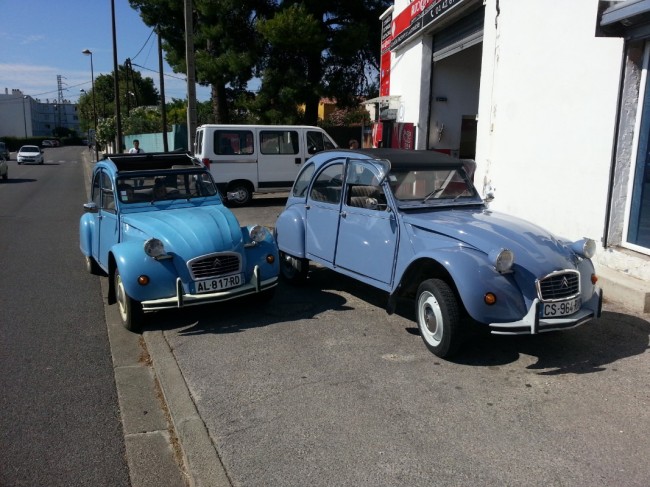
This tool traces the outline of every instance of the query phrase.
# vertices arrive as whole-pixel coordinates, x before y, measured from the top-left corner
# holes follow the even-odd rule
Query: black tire
[[[455,295],[447,283],[438,279],[430,279],[422,282],[418,288],[415,304],[416,317],[422,338],[426,346],[432,353],[441,358],[451,357],[459,348],[463,340],[460,319],[460,310]]]
[[[103,272],[94,258],[90,256],[85,256],[85,260],[86,268],[87,272],[91,274],[92,275],[99,275],[103,274]]]
[[[244,182],[236,182],[229,185],[226,193],[227,197],[227,201],[229,206],[238,207],[246,206],[251,202],[253,195],[253,189],[248,183]],[[232,193],[236,193],[235,197],[232,198],[227,196]]]
[[[131,298],[125,291],[118,269],[116,267],[114,274],[115,295],[121,320],[125,328],[130,331],[137,333],[141,331],[144,317],[144,314],[141,303]]]
[[[299,284],[304,282],[307,277],[309,269],[309,260],[292,256],[283,252],[279,253],[281,275],[286,281],[292,284]]]

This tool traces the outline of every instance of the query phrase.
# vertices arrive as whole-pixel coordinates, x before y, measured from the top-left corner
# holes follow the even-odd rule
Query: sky
[[[77,102],[81,89],[89,90],[92,86],[90,56],[81,52],[86,49],[92,51],[94,76],[111,73],[113,69],[113,48],[111,0],[0,0],[0,91],[19,89],[25,94],[42,101],[58,99],[57,75],[62,75],[63,98],[72,102]],[[157,39],[151,28],[145,25],[138,13],[130,7],[128,0],[113,0],[115,7],[115,23],[118,64],[123,64],[127,57],[131,59],[134,69],[141,72],[142,76],[152,78],[156,87],[160,93],[158,66]],[[176,73],[164,62],[165,97],[167,101],[186,98],[187,90],[184,73]],[[198,101],[208,100],[210,95],[209,88],[196,85],[196,92]]]

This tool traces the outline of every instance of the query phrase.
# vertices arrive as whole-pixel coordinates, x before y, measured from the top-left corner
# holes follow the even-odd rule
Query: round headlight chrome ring
[[[498,273],[506,273],[511,272],[515,260],[513,251],[509,249],[500,249],[490,253],[490,259]]]
[[[144,250],[147,255],[155,259],[157,259],[167,254],[166,253],[163,242],[156,238],[151,238],[144,242]]]
[[[251,240],[257,243],[264,241],[269,233],[265,227],[261,225],[255,225],[250,229],[249,233]]]

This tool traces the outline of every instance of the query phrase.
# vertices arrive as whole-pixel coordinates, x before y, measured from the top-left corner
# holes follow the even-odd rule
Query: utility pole
[[[194,44],[193,39],[193,21],[192,0],[185,0],[185,31],[186,35],[185,40],[186,45],[185,48],[187,71],[187,119],[188,141],[188,151],[193,152],[194,150],[195,134],[197,122],[196,99],[195,72]]]
[[[115,19],[115,4],[114,0],[111,0],[112,24],[113,57],[114,73],[114,97],[116,124],[116,153],[122,153],[122,134],[120,108],[119,83],[119,72],[117,58],[116,28]]]
[[[168,152],[167,127],[166,106],[164,86],[163,60],[162,49],[162,45],[160,33],[160,29],[157,29],[158,45],[159,76],[159,80],[161,101],[162,134],[163,140],[163,146],[164,152]]]

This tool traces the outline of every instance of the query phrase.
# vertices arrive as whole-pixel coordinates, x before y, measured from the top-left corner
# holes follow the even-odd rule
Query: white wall
[[[499,15],[495,9],[496,0],[487,0],[479,108],[476,183],[480,190],[491,186],[496,188],[496,198],[490,208],[524,217],[568,238],[591,237],[599,241],[603,235],[609,174],[612,155],[623,47],[622,38],[595,38],[598,2],[591,0],[499,0]]]
[[[430,63],[430,40],[419,37],[402,47],[397,51],[392,53],[391,68],[390,94],[400,96],[398,106],[393,107],[399,109],[399,115],[398,122],[409,122],[416,124],[416,148],[423,149],[426,138],[426,117],[427,111],[422,109],[429,97],[430,74],[431,70]],[[424,65],[424,59],[429,64]]]

